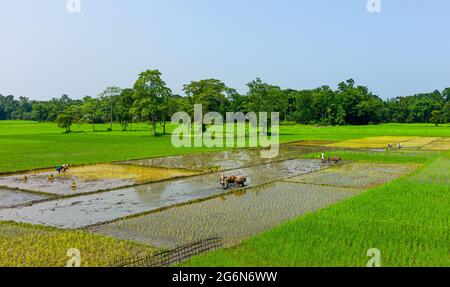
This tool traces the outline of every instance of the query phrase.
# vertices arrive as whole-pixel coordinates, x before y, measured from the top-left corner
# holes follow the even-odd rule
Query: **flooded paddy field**
[[[318,172],[302,175],[290,178],[288,181],[304,183],[309,183],[329,185],[342,187],[363,188],[369,188],[386,183],[414,170],[418,167],[415,165],[388,164],[373,163],[351,163],[343,165],[335,166],[333,168],[322,170]]]
[[[148,167],[128,166],[109,164],[94,165],[77,167],[71,168],[66,174],[59,174],[53,171],[47,171],[0,177],[0,186],[39,193],[58,196],[70,196],[80,194],[112,189],[135,185],[141,183],[198,174],[194,172],[183,170]]]
[[[399,142],[403,148],[408,149],[416,149],[431,150],[443,151],[450,150],[450,138],[430,137],[419,137],[397,136],[383,136],[381,137],[372,137],[353,139],[345,141],[325,145],[329,147],[340,148],[379,149],[385,149],[388,144],[392,144],[395,149]]]
[[[426,150],[439,151],[445,151],[450,150],[450,138],[440,138],[422,147],[422,149]]]
[[[219,184],[219,173],[184,178],[152,183],[124,189],[119,189],[103,193],[84,195],[39,203],[32,205],[4,210],[0,210],[0,220],[10,220],[19,222],[32,223],[64,228],[79,228],[112,220],[177,204],[221,194],[225,192]],[[257,186],[285,178],[320,170],[322,166],[319,160],[294,159],[234,170],[224,173],[247,176],[249,186]]]
[[[27,204],[41,200],[47,199],[48,197],[46,196],[29,193],[11,190],[4,189],[0,189],[0,209],[5,208],[11,207],[24,204]]]
[[[220,237],[226,245],[233,245],[282,223],[306,213],[311,212],[359,193],[362,190],[289,182],[277,182],[249,189],[209,200],[167,209],[162,211],[109,223],[103,225],[90,227],[89,231],[111,236],[121,239],[132,240],[149,244],[156,247],[169,248],[179,245],[213,237]]]
[[[227,170],[263,164],[281,160],[292,159],[304,154],[316,151],[318,151],[318,147],[298,146],[280,145],[279,154],[276,158],[270,159],[261,158],[261,149],[238,149],[214,153],[192,154],[148,159],[119,162],[121,164],[143,166],[153,166],[169,168],[181,168],[191,170],[198,170],[202,171],[213,170]]]

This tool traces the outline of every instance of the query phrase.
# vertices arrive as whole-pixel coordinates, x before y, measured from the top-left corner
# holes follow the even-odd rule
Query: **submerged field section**
[[[226,192],[219,184],[220,174],[213,173],[153,183],[128,188],[112,190],[108,192],[95,193],[87,195],[74,196],[47,201],[28,206],[0,210],[0,219],[11,220],[29,223],[35,223],[64,228],[78,228],[113,220],[119,218],[178,204],[222,194]],[[322,169],[320,161],[304,159],[293,159],[289,160],[234,170],[230,173],[242,175],[248,177],[248,186],[257,186],[287,177],[303,174]]]
[[[221,237],[226,245],[233,245],[264,231],[274,227],[288,220],[358,194],[367,188],[382,184],[398,177],[414,169],[414,166],[408,166],[384,164],[369,164],[351,163],[329,167],[300,175],[290,176],[283,178],[271,183],[235,192],[212,199],[167,209],[163,211],[121,220],[89,228],[90,231],[112,236],[122,239],[133,240],[164,248],[169,248],[179,245],[213,237]],[[368,169],[373,171],[369,174],[363,175]]]

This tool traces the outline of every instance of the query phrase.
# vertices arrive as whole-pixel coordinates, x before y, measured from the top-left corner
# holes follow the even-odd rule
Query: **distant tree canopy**
[[[305,90],[282,89],[278,86],[265,83],[259,77],[247,84],[248,90],[246,94],[241,94],[218,79],[205,79],[191,82],[183,86],[184,96],[174,95],[163,80],[159,70],[146,70],[140,74],[132,88],[107,87],[97,98],[87,96],[80,100],[73,100],[66,95],[47,101],[34,101],[22,96],[16,99],[12,95],[4,96],[0,95],[0,120],[14,119],[44,121],[57,121],[58,125],[70,132],[71,123],[91,124],[94,131],[96,123],[108,123],[119,122],[125,131],[135,121],[147,121],[152,124],[155,135],[157,123],[161,124],[165,134],[165,124],[176,111],[184,111],[193,115],[193,104],[202,104],[204,113],[211,111],[218,112],[225,116],[225,112],[279,112],[282,120],[305,124],[328,125],[343,125],[348,124],[359,125],[388,122],[409,123],[432,123],[437,124],[450,122],[450,87],[441,91],[398,97],[384,101],[364,86],[355,85],[353,78],[340,83],[336,90],[326,86]]]

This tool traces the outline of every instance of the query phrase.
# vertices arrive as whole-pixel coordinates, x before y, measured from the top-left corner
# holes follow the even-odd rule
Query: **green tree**
[[[234,89],[227,87],[224,83],[217,79],[206,79],[198,81],[193,81],[190,83],[183,86],[183,90],[187,96],[192,98],[193,104],[202,104],[203,108],[203,113],[212,112],[218,112],[224,115],[227,111],[228,98],[232,95],[237,93]]]
[[[82,115],[80,122],[81,123],[85,123],[92,124],[92,131],[95,131],[95,124],[101,122],[101,113],[100,104],[99,100],[88,96],[87,96],[83,98],[83,103],[81,107],[81,111]]]
[[[132,124],[133,119],[132,108],[134,100],[133,97],[134,93],[133,89],[123,89],[116,103],[116,112],[119,122],[121,125],[124,131],[126,131],[128,127],[129,124],[133,125]]]
[[[57,126],[61,128],[65,129],[66,133],[70,132],[71,131],[70,129],[73,123],[73,120],[71,116],[63,113],[64,114],[59,114],[56,119]]]
[[[154,135],[157,135],[156,125],[158,120],[162,118],[160,113],[165,100],[167,99],[171,92],[169,88],[167,88],[165,82],[161,78],[161,73],[157,70],[148,70],[139,74],[139,76],[133,87],[134,91],[134,101],[132,109],[132,114],[139,114],[144,119],[151,120]]]
[[[442,111],[437,110],[433,110],[431,114],[430,122],[435,124],[435,126],[437,126],[441,123],[443,123],[443,115]]]
[[[450,101],[447,101],[442,110],[442,119],[443,123],[450,123]]]
[[[114,108],[117,101],[122,92],[121,88],[114,86],[110,86],[112,87],[107,87],[99,96],[100,101],[102,110],[103,112],[103,116],[110,122],[110,126],[109,130],[112,131],[114,116]]]

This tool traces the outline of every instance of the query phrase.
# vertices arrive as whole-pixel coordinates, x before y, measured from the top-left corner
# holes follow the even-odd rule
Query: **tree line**
[[[348,124],[361,125],[391,122],[400,123],[450,123],[450,88],[432,92],[383,100],[364,86],[356,85],[353,79],[339,83],[335,90],[327,86],[303,90],[285,89],[267,83],[258,78],[247,84],[248,90],[246,94],[239,94],[235,89],[228,87],[219,79],[207,79],[191,82],[183,86],[184,96],[174,94],[162,79],[161,74],[158,70],[148,70],[139,74],[138,78],[131,88],[108,87],[96,97],[87,96],[80,100],[73,100],[67,95],[47,101],[37,101],[22,97],[15,99],[12,95],[6,96],[0,95],[0,120],[14,119],[57,122],[59,126],[69,131],[72,123],[90,124],[95,131],[95,124],[110,123],[110,130],[114,121],[120,123],[124,130],[132,129],[132,122],[149,121],[156,135],[157,124],[162,125],[164,134],[166,124],[174,112],[183,111],[193,115],[193,104],[202,104],[204,112],[215,111],[225,115],[226,112],[279,112],[282,121],[321,125],[343,125]]]

